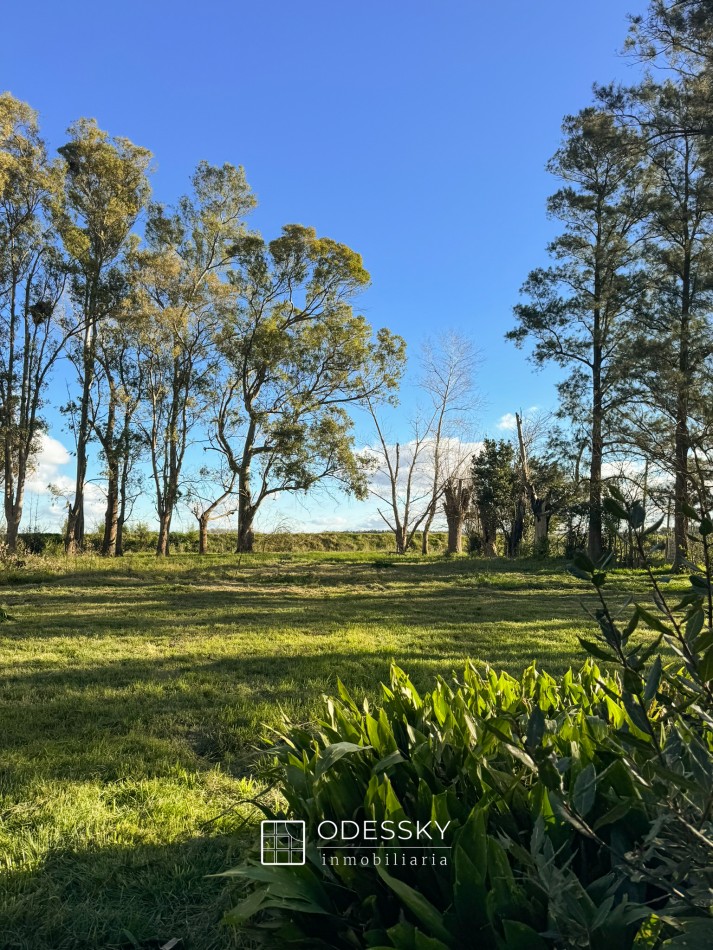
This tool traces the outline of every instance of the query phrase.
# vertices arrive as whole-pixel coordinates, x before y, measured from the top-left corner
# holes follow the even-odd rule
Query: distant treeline
[[[280,533],[255,534],[254,552],[320,552],[381,551],[393,553],[393,534],[388,531],[366,532]],[[28,532],[20,535],[21,549],[31,554],[58,554],[64,552],[64,537],[62,533]],[[124,553],[155,553],[158,536],[157,530],[126,530],[124,537]],[[199,553],[199,531],[170,532],[170,548],[175,553]],[[234,531],[211,532],[209,554],[226,554],[235,552],[238,544],[238,533]],[[435,553],[446,551],[447,535],[444,531],[430,534],[430,549]],[[100,532],[86,534],[86,552],[101,553],[103,536]],[[420,534],[413,539],[413,550],[420,551],[421,540]]]

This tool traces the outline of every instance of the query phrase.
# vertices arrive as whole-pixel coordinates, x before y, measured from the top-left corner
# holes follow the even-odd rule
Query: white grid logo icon
[[[261,825],[261,865],[304,865],[306,839],[305,822],[297,820],[262,820]]]

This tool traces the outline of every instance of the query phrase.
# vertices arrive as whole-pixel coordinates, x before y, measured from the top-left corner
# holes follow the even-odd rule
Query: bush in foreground
[[[431,692],[421,697],[401,669],[394,667],[379,710],[359,707],[340,683],[339,698],[327,700],[325,719],[309,730],[288,722],[273,747],[275,777],[286,804],[281,812],[266,817],[304,820],[307,828],[307,863],[300,867],[269,867],[250,862],[227,873],[247,881],[247,895],[227,917],[271,946],[399,948],[403,950],[576,947],[612,950],[634,947],[707,948],[713,946],[713,600],[707,540],[713,529],[708,518],[699,516],[707,569],[692,573],[690,590],[671,607],[652,573],[657,615],[638,605],[624,628],[616,622],[603,595],[607,574],[580,555],[572,571],[593,584],[601,599],[596,640],[582,642],[593,657],[558,681],[531,665],[519,679],[468,664],[461,680],[450,685],[440,678]],[[364,842],[354,850],[325,849],[317,844],[320,821],[402,821],[404,830],[434,820],[448,829],[448,862],[443,867],[440,850],[416,852],[434,860],[411,864],[412,851]],[[643,552],[648,533],[642,508],[614,497],[609,507],[632,527]],[[656,653],[664,640],[677,658],[666,665]],[[618,666],[618,673],[605,673],[594,659]],[[386,863],[386,853],[405,855],[405,863]],[[357,861],[332,863],[329,857],[349,854]],[[633,638],[640,623],[656,634]]]

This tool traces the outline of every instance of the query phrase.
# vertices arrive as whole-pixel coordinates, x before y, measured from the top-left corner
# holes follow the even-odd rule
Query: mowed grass
[[[221,879],[206,876],[233,866],[256,836],[257,811],[245,801],[261,791],[251,778],[266,723],[277,724],[282,710],[295,719],[309,720],[340,677],[356,695],[375,697],[393,659],[408,670],[417,686],[428,686],[437,674],[448,676],[470,657],[516,673],[533,661],[556,673],[583,659],[576,636],[593,630],[582,604],[594,606],[593,596],[558,563],[516,563],[352,553],[205,557],[183,555],[160,562],[144,554],[113,561],[90,558],[28,561],[24,568],[0,572],[0,603],[11,618],[0,625],[0,947],[31,949],[157,947],[175,936],[190,950],[242,947],[241,937],[219,923],[237,893]],[[641,577],[630,573],[614,577],[615,602],[624,603],[626,592],[645,590]]]

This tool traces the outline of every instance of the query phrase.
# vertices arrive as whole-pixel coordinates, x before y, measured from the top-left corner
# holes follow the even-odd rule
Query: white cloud
[[[516,428],[516,416],[512,413],[506,413],[498,419],[497,428],[504,431],[514,431]]]
[[[73,498],[75,485],[73,457],[60,441],[46,434],[41,435],[40,450],[33,460],[33,466],[27,480],[21,530],[60,531],[66,517],[67,502]],[[88,529],[93,528],[104,515],[104,494],[99,486],[90,482],[85,485],[85,517]],[[50,484],[56,488],[61,497],[55,497],[49,489]]]
[[[496,425],[497,428],[502,431],[515,431],[517,427],[516,413],[507,412],[501,416]],[[521,412],[521,418],[527,420],[536,415],[539,409],[537,405],[529,406],[524,412]]]

